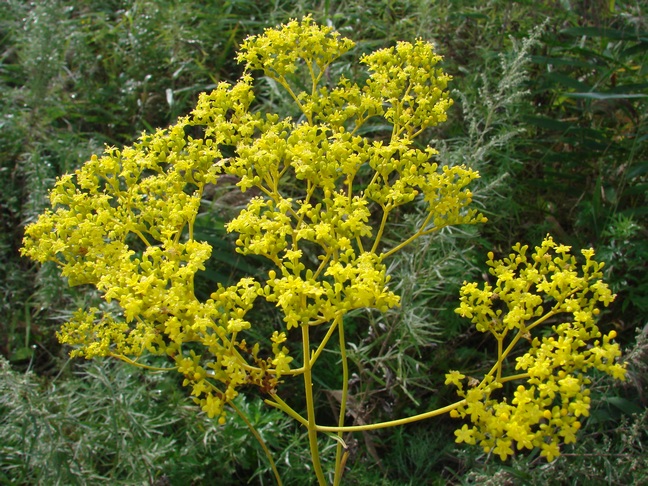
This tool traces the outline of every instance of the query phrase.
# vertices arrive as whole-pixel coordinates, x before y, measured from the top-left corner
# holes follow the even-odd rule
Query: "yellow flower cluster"
[[[489,254],[490,273],[497,279],[494,285],[485,284],[482,289],[473,283],[463,284],[461,302],[456,312],[472,321],[480,332],[491,332],[498,344],[498,361],[480,383],[464,388],[465,376],[455,370],[446,375],[446,383],[457,386],[459,395],[465,399],[464,403],[452,412],[452,416],[471,419],[472,427],[466,424],[456,432],[457,442],[478,443],[488,452],[493,452],[503,460],[514,454],[514,450],[540,448],[542,456],[551,461],[560,454],[560,445],[575,442],[582,418],[589,416],[589,379],[584,375],[593,368],[619,379],[625,379],[625,368],[616,361],[621,354],[618,344],[612,343],[617,333],[602,334],[594,322],[601,304],[607,306],[614,298],[607,285],[601,281],[603,263],[594,262],[592,249],[582,251],[586,263],[579,265],[567,246],[556,244],[550,236],[531,255],[527,255],[528,247],[517,244],[507,258],[495,261],[493,253]],[[529,344],[528,352],[516,358],[515,369],[522,373],[503,377],[505,360],[519,343]],[[495,399],[496,391],[511,381],[524,381],[515,388],[511,402]]]
[[[272,395],[282,375],[308,373],[341,317],[352,308],[372,307],[385,310],[398,304],[398,297],[389,290],[384,259],[415,239],[450,225],[480,223],[486,218],[469,208],[471,193],[465,187],[479,175],[466,167],[439,167],[430,160],[437,152],[414,143],[423,130],[445,120],[452,102],[446,88],[450,77],[435,66],[441,59],[427,42],[405,43],[361,57],[370,74],[362,86],[345,79],[329,80],[329,65],[352,48],[354,43],[307,17],[245,40],[237,57],[247,68],[237,84],[220,83],[213,92],[202,94],[195,109],[170,128],[142,135],[137,143],[122,150],[110,147],[72,174],[60,177],[50,194],[52,208],[26,229],[23,254],[41,262],[56,261],[71,285],[90,284],[121,308],[121,315],[109,315],[94,308],[77,312],[58,334],[61,341],[74,346],[73,356],[114,356],[132,362],[144,353],[170,356],[195,399],[210,416],[224,416],[224,406],[234,398],[241,386],[253,384]],[[207,301],[199,301],[194,294],[194,276],[211,256],[212,246],[195,239],[193,230],[205,185],[215,183],[221,173],[237,176],[242,192],[254,187],[259,194],[226,227],[237,235],[237,251],[267,257],[276,267],[261,281],[246,277],[231,286],[216,288]],[[288,91],[301,115],[296,119],[254,112],[254,73],[258,70]],[[394,210],[419,196],[427,205],[427,217],[415,233],[395,248],[385,249],[381,238]],[[285,327],[262,342],[250,344],[243,337],[253,324],[246,318],[258,298],[275,304],[284,314]],[[292,370],[286,332],[301,326],[305,363]],[[393,126],[391,136],[377,142],[362,135],[361,129],[370,119]],[[315,352],[309,353],[308,330],[315,325],[328,325],[329,330]],[[259,352],[262,345],[271,346],[272,352]]]
[[[307,426],[314,468],[321,484],[325,479],[318,458],[317,433],[338,433],[336,475],[341,475],[345,408],[341,406],[338,428],[316,425],[311,370],[336,329],[339,333],[343,377],[348,375],[342,316],[356,308],[374,308],[384,311],[398,304],[399,298],[390,290],[385,260],[416,239],[451,225],[482,223],[486,218],[469,207],[473,196],[467,187],[479,174],[465,167],[440,167],[432,161],[437,151],[415,140],[424,130],[444,121],[452,103],[446,87],[451,78],[436,66],[441,59],[427,42],[403,43],[361,57],[369,76],[361,85],[342,77],[330,80],[331,64],[354,47],[353,42],[307,17],[246,39],[237,58],[246,68],[237,84],[220,83],[213,92],[201,94],[195,109],[170,128],[143,135],[136,144],[121,150],[110,147],[72,174],[60,177],[50,195],[52,207],[26,228],[23,253],[40,262],[56,262],[71,285],[93,284],[107,301],[116,303],[121,312],[114,314],[94,308],[78,310],[58,334],[60,341],[73,346],[72,357],[113,356],[134,364],[146,352],[173,360],[194,400],[209,416],[224,421],[225,409],[243,386],[254,385],[269,396],[268,402]],[[507,258],[488,261],[495,285],[463,284],[459,313],[496,338],[497,362],[480,382],[455,370],[446,375],[446,384],[454,384],[463,400],[450,406],[406,419],[410,422],[448,412],[471,421],[456,432],[458,442],[477,444],[504,460],[517,450],[538,448],[549,461],[560,455],[560,444],[574,442],[582,417],[589,416],[588,371],[595,369],[623,380],[625,372],[613,331],[603,336],[595,323],[600,303],[606,306],[614,299],[590,250],[582,251],[586,263],[579,265],[569,249],[548,237],[531,255],[518,243]],[[206,185],[216,183],[221,173],[237,177],[241,192],[254,187],[256,194],[226,228],[236,235],[237,252],[266,257],[274,266],[263,279],[246,277],[229,286],[218,286],[205,302],[196,298],[193,279],[211,256],[212,246],[195,238],[194,225]],[[285,90],[295,103],[296,118],[254,111],[254,74],[259,71]],[[386,248],[382,237],[396,209],[418,198],[427,210],[419,228],[394,247]],[[248,316],[258,298],[274,304],[281,311],[285,326],[258,342],[248,343],[253,325]],[[307,415],[306,419],[275,394],[283,376],[303,375]],[[293,367],[288,332],[300,329],[303,363]],[[376,141],[363,135],[368,121],[391,127],[391,134]],[[516,353],[516,374],[507,375],[506,361],[519,344],[529,344],[525,354]],[[520,381],[510,400],[498,398],[501,388]],[[311,328],[325,326],[319,343],[311,343]]]

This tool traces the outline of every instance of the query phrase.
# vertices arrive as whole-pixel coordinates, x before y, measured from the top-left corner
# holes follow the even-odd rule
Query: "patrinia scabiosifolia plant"
[[[588,415],[589,401],[585,372],[592,367],[623,379],[625,369],[615,361],[620,354],[613,332],[602,336],[595,324],[598,306],[613,299],[591,250],[584,251],[585,263],[579,265],[566,247],[547,239],[529,255],[528,247],[517,245],[508,259],[488,261],[496,283],[482,287],[465,284],[458,313],[473,320],[479,331],[492,333],[498,345],[498,361],[480,381],[452,370],[445,383],[457,386],[461,400],[437,411],[384,423],[344,427],[348,376],[343,316],[355,308],[373,308],[384,311],[399,304],[399,298],[390,290],[385,261],[409,243],[451,225],[483,223],[486,219],[473,208],[468,184],[479,175],[465,166],[437,167],[434,148],[418,146],[416,137],[444,120],[451,103],[446,87],[451,78],[437,66],[441,59],[427,41],[405,42],[361,57],[369,76],[362,86],[343,78],[331,82],[329,66],[355,44],[307,17],[245,40],[238,56],[246,71],[236,84],[221,83],[212,93],[202,94],[194,111],[167,129],[144,135],[131,148],[108,148],[73,174],[60,177],[51,193],[52,209],[26,228],[24,254],[40,262],[55,261],[71,285],[91,284],[122,310],[120,316],[93,308],[78,311],[59,333],[60,340],[73,346],[72,356],[110,356],[134,363],[142,354],[165,355],[172,359],[196,403],[222,423],[241,387],[259,386],[269,405],[279,408],[307,428],[317,481],[325,483],[317,442],[318,434],[327,433],[338,440],[334,482],[339,483],[346,458],[343,433],[402,424],[449,412],[470,422],[457,431],[457,441],[476,443],[505,459],[517,449],[539,447],[549,461],[559,454],[559,444],[573,442],[582,417]],[[213,247],[195,238],[194,225],[206,185],[215,184],[222,173],[237,177],[241,192],[256,187],[257,194],[226,228],[237,235],[238,252],[266,257],[274,266],[263,279],[243,278],[234,285],[216,287],[208,300],[201,301],[194,294],[194,277],[210,257]],[[338,425],[326,426],[316,423],[312,370],[333,336],[339,341],[343,394]],[[261,72],[288,92],[300,113],[295,118],[254,111],[253,73]],[[384,244],[383,235],[398,209],[418,198],[426,203],[427,215],[418,230],[393,247]],[[248,314],[259,299],[275,304],[285,323],[263,342],[251,342]],[[282,379],[302,377],[306,407],[304,416],[280,397]],[[376,120],[391,127],[391,133],[377,141],[363,136],[363,126]],[[494,392],[511,380],[520,383],[509,401]],[[301,362],[292,358],[287,335],[301,340]],[[515,348],[518,375],[507,374],[504,363]],[[314,341],[313,330],[322,325],[324,338]],[[520,356],[516,348],[523,345],[529,350]]]

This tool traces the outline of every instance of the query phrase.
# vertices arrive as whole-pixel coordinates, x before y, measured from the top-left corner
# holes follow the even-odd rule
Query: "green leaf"
[[[627,99],[638,98],[647,98],[648,94],[618,93],[610,93],[590,92],[586,93],[580,92],[582,93],[563,93],[563,96],[574,98],[594,99],[599,100]]]
[[[543,78],[555,85],[560,85],[564,86],[581,91],[590,90],[591,86],[578,80],[566,75],[556,72],[544,74]]]
[[[644,183],[642,184],[638,184],[628,188],[624,190],[624,196],[631,195],[644,195],[648,193],[648,183]]]
[[[626,175],[628,179],[632,179],[643,174],[648,173],[648,161],[646,161],[637,164],[633,166],[627,171]]]
[[[548,130],[561,131],[568,130],[573,126],[572,123],[559,121],[552,118],[539,116],[525,116],[524,121],[529,124],[536,127]]]
[[[9,357],[9,361],[14,362],[24,361],[31,358],[33,354],[33,348],[25,346],[18,349],[12,353]]]
[[[596,68],[597,64],[580,59],[569,57],[561,57],[539,56],[530,56],[531,61],[537,64],[543,64],[555,66],[561,66],[563,65],[573,67]]]
[[[610,89],[607,93],[630,93],[643,91],[648,89],[648,83],[630,83],[628,84],[618,85]]]
[[[626,49],[621,52],[621,55],[626,56],[628,57],[633,56],[636,54],[643,53],[648,50],[648,42],[641,42],[637,44]]]
[[[598,37],[617,40],[640,40],[644,42],[648,41],[648,32],[643,32],[637,33],[629,31],[623,31],[614,29],[595,27],[573,27],[559,31],[563,34],[575,37],[585,36],[590,37]]]
[[[620,397],[604,397],[601,402],[606,402],[611,405],[615,407],[624,413],[630,415],[636,413],[641,413],[645,410],[635,403],[624,398]]]

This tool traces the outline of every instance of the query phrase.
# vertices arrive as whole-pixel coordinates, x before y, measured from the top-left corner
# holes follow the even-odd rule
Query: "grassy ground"
[[[646,6],[634,1],[461,1],[399,0],[224,2],[128,0],[66,2],[1,0],[0,31],[0,316],[0,482],[11,484],[208,484],[218,477],[222,484],[270,484],[272,479],[262,454],[237,420],[219,428],[196,410],[175,378],[140,373],[115,362],[69,363],[53,333],[80,304],[98,298],[86,289],[68,289],[53,267],[37,268],[18,256],[23,227],[47,206],[47,191],[57,176],[74,169],[104,146],[130,144],[141,131],[166,126],[191,109],[199,92],[211,89],[218,81],[236,79],[241,70],[232,59],[242,38],[308,12],[357,42],[356,54],[420,37],[434,42],[452,76],[455,102],[448,124],[426,134],[446,164],[465,163],[482,172],[475,198],[491,222],[481,228],[454,230],[422,243],[394,261],[391,270],[403,299],[402,309],[384,316],[357,314],[344,325],[353,336],[358,405],[367,421],[424,411],[453,398],[438,387],[449,367],[478,373],[489,365],[489,348],[453,312],[462,280],[481,278],[486,251],[505,252],[516,240],[536,245],[547,232],[576,248],[593,246],[607,264],[606,276],[619,298],[602,317],[603,326],[616,328],[626,353],[631,378],[621,387],[598,377],[594,382],[593,412],[576,444],[550,466],[533,454],[503,464],[475,449],[463,449],[453,444],[455,422],[441,419],[409,428],[354,437],[347,484],[647,484],[646,417],[648,362],[648,200],[647,70],[648,32]],[[285,484],[310,484],[304,434],[289,421],[252,398],[241,403],[275,452]],[[247,262],[214,259],[201,284],[206,293],[214,283],[245,273]],[[221,229],[228,207],[203,213],[202,238],[226,249],[231,243]],[[268,88],[259,102],[280,112],[284,101]],[[417,213],[403,214],[403,225],[392,229],[392,239],[416,223]],[[317,376],[321,389],[336,389],[338,376]],[[357,65],[344,59],[336,68],[356,76]],[[319,410],[323,417],[332,412],[327,404]]]

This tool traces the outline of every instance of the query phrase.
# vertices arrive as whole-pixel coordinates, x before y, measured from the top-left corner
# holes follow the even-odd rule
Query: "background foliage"
[[[466,163],[482,172],[475,198],[491,221],[482,227],[448,231],[418,244],[389,264],[404,305],[385,315],[358,313],[345,322],[353,363],[351,421],[360,423],[420,412],[448,403],[454,397],[441,386],[443,373],[453,367],[477,375],[491,366],[492,350],[453,312],[462,280],[481,279],[487,250],[504,251],[518,240],[536,245],[547,232],[576,248],[595,246],[618,299],[603,317],[604,327],[615,327],[626,350],[631,379],[619,387],[601,378],[595,383],[594,410],[577,443],[550,466],[533,455],[502,464],[475,449],[463,449],[453,444],[455,421],[440,418],[414,427],[354,435],[346,480],[350,484],[540,484],[550,482],[640,484],[648,482],[646,448],[648,335],[648,155],[648,29],[644,4],[632,1],[537,1],[329,0],[219,1],[85,0],[76,2],[0,0],[0,316],[0,482],[57,484],[202,484],[219,477],[223,484],[272,483],[263,454],[236,419],[219,428],[196,410],[173,377],[146,374],[113,362],[68,362],[53,333],[79,304],[97,298],[85,288],[69,289],[52,267],[36,268],[18,256],[23,226],[47,205],[46,192],[58,175],[76,168],[105,145],[128,145],[141,131],[166,126],[193,107],[199,92],[211,89],[218,81],[237,79],[240,69],[233,60],[236,47],[246,35],[308,13],[359,43],[355,51],[334,67],[349,77],[359,76],[354,60],[361,53],[419,37],[433,41],[445,57],[444,69],[452,75],[455,101],[448,123],[426,134],[446,164]],[[213,189],[205,203],[196,234],[219,250],[198,283],[206,296],[215,285],[258,270],[260,261],[230,258],[232,245],[222,227],[242,202],[226,181]],[[287,419],[253,398],[241,403],[273,450],[286,485],[310,483],[304,434]],[[332,352],[330,372],[317,376],[322,416],[334,415],[339,378]],[[287,104],[269,82],[258,93],[263,108],[281,112]],[[419,215],[413,210],[388,235],[395,240],[415,225]],[[274,324],[271,310],[257,316],[260,329]],[[381,126],[371,126],[368,133],[380,138]]]

